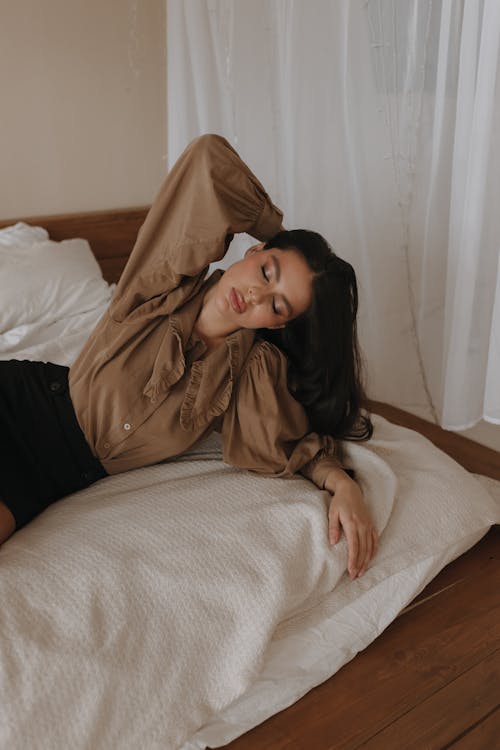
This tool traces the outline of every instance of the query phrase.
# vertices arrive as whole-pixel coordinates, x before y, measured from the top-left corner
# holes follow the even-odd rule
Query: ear
[[[244,255],[246,257],[249,255],[253,254],[253,253],[261,251],[264,247],[266,243],[262,242],[255,245],[254,245],[247,249]]]

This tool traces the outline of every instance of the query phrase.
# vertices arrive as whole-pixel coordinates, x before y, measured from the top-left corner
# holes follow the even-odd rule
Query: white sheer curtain
[[[285,226],[312,228],[322,233],[341,256],[349,260],[357,271],[360,295],[359,331],[366,362],[368,395],[459,430],[483,418],[500,424],[500,302],[499,229],[500,90],[499,61],[500,3],[494,0],[258,0],[167,0],[168,154],[170,166],[191,139],[202,132],[220,132],[235,146],[285,213]],[[242,237],[232,245],[225,266],[252,240]]]

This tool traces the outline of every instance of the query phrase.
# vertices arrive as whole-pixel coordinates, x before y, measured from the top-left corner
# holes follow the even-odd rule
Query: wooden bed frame
[[[42,216],[0,221],[0,229],[20,221],[47,229],[51,238],[58,241],[78,237],[87,239],[100,265],[105,279],[110,283],[117,282],[135,242],[138,231],[144,220],[148,211],[147,207],[59,215]]]
[[[500,745],[500,536],[500,527],[496,526],[471,550],[446,567],[400,615],[378,639],[330,679],[310,692],[292,706],[226,746],[230,750],[350,750],[361,747],[365,750],[395,750],[452,748],[456,750],[492,750]],[[108,282],[117,282],[149,208],[137,208],[26,218],[0,221],[0,228],[21,221],[46,228],[53,240],[80,237],[88,240]],[[470,471],[500,480],[500,453],[483,446],[388,404],[370,401],[366,407],[393,422],[418,431]],[[376,683],[384,686],[377,694]]]

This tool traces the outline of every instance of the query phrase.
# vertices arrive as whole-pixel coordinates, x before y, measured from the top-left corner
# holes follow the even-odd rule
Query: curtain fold
[[[311,3],[289,0],[167,0],[168,158],[171,166],[190,140],[202,132],[220,132],[234,145],[284,212],[286,228],[307,227],[321,232],[337,252],[356,268],[360,294],[359,333],[366,364],[367,395],[398,406],[451,429],[465,429],[483,418],[500,424],[500,273],[499,262],[500,212],[497,207],[500,183],[500,84],[499,77],[500,4],[495,0],[321,0]],[[222,268],[234,261],[253,240],[241,236],[234,240]]]

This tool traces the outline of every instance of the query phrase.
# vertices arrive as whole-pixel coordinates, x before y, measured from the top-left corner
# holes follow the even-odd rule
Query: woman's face
[[[263,250],[264,242],[251,247],[246,251],[244,259],[233,264],[225,272],[214,289],[213,301],[217,311],[231,327],[255,329],[262,328],[279,328],[307,310],[312,300],[312,283],[313,273],[299,251],[273,248]]]

